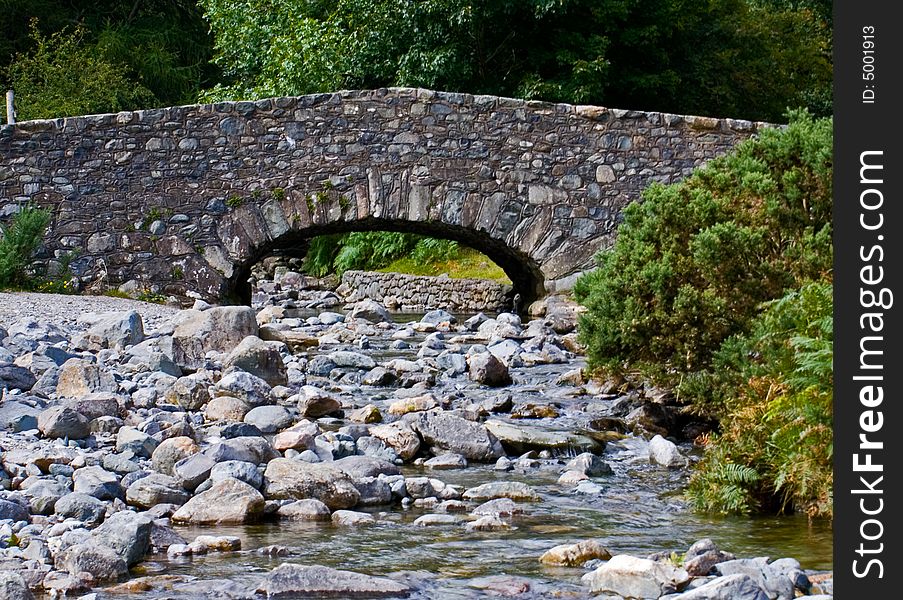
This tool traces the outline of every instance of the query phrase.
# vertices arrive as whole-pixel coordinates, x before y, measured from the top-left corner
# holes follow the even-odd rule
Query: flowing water
[[[232,535],[242,538],[242,551],[168,560],[165,555],[152,556],[138,568],[154,580],[172,583],[127,594],[137,598],[201,597],[212,593],[222,597],[240,597],[252,591],[265,573],[283,562],[326,566],[404,579],[416,589],[415,598],[479,598],[499,592],[529,589],[522,597],[590,597],[580,580],[584,568],[547,567],[537,560],[544,551],[556,545],[594,537],[613,552],[642,556],[666,550],[681,554],[691,543],[706,536],[737,557],[795,557],[805,569],[828,570],[832,568],[832,530],[828,524],[808,522],[805,516],[759,517],[714,517],[692,512],[681,495],[689,474],[684,470],[669,470],[649,464],[642,438],[629,437],[608,444],[603,456],[615,473],[592,479],[602,490],[584,495],[556,482],[565,459],[536,461],[533,466],[508,472],[494,470],[492,465],[473,465],[458,471],[432,471],[413,465],[404,466],[405,476],[428,475],[465,488],[495,480],[519,480],[535,488],[542,500],[524,505],[525,514],[511,518],[512,530],[491,532],[465,532],[466,512],[459,524],[424,527],[412,526],[414,519],[431,511],[397,505],[366,509],[377,517],[377,525],[345,528],[334,524],[284,521],[242,526],[176,527],[188,541],[201,534]],[[585,427],[587,403],[595,400],[572,387],[555,386],[553,382],[562,373],[583,365],[582,361],[513,369],[514,386],[489,392],[460,378],[439,381],[433,392],[454,392],[464,401],[507,392],[517,401],[556,402],[562,409],[559,419],[538,421],[555,430]],[[392,398],[392,389],[340,384],[341,392],[358,404],[374,403],[383,408]],[[409,350],[391,350],[388,337],[371,338],[370,353],[378,363],[394,357],[416,359],[418,336]],[[281,545],[283,556],[267,556],[256,550]],[[413,320],[420,315],[401,315],[399,321]],[[525,420],[500,419],[526,426]],[[687,453],[699,452],[687,446],[681,449]],[[123,597],[119,594],[100,593],[105,597]]]

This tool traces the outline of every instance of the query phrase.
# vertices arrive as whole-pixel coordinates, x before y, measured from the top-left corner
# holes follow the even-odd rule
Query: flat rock
[[[314,498],[321,501],[333,510],[350,508],[357,504],[361,495],[354,485],[350,476],[338,468],[327,464],[317,463],[313,464],[301,461],[282,458],[276,458],[268,463],[264,475],[264,493],[268,499],[297,499]]]
[[[586,436],[568,432],[547,430],[539,427],[517,425],[495,420],[489,420],[484,423],[487,430],[493,434],[502,444],[514,454],[522,454],[530,450],[547,450],[568,451],[575,450],[599,453],[604,450],[605,444]]]
[[[236,524],[256,521],[262,516],[265,506],[265,500],[259,491],[245,482],[232,478],[227,478],[213,484],[209,489],[193,497],[176,511],[172,516],[173,522],[193,524]]]
[[[308,566],[284,563],[269,573],[257,591],[271,599],[288,598],[344,598],[355,597],[370,598],[407,597],[412,590],[406,585],[388,578],[371,576],[349,571],[338,570],[322,566]]]
[[[443,451],[462,455],[468,460],[483,462],[492,461],[505,454],[497,439],[482,425],[445,412],[434,411],[411,414],[410,424],[426,443]]]
[[[689,576],[685,570],[663,563],[622,554],[613,557],[598,568],[582,577],[582,581],[589,586],[592,592],[614,594],[629,598],[656,599],[663,595],[674,592],[688,580]]]

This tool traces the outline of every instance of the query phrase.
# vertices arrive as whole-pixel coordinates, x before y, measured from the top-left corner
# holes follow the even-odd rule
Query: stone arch
[[[226,280],[227,294],[248,303],[250,299],[250,287],[248,283],[251,268],[266,255],[274,251],[296,251],[300,255],[306,254],[308,240],[316,236],[357,231],[389,231],[413,233],[437,238],[453,240],[480,251],[502,268],[511,280],[514,293],[519,293],[524,306],[546,294],[541,266],[528,255],[491,236],[487,231],[429,221],[414,221],[368,217],[353,221],[341,221],[289,230],[272,240],[260,240],[250,248],[246,258],[236,263],[232,275]]]

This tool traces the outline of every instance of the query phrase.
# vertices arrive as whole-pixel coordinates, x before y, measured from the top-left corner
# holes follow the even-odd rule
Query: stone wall
[[[481,311],[497,312],[511,309],[511,286],[487,280],[475,279],[453,279],[446,276],[434,277],[366,271],[348,271],[343,274],[341,283],[336,292],[348,303],[368,298],[384,304],[388,309],[405,312],[423,312],[434,309],[442,309],[455,313],[473,313]]]
[[[272,251],[304,253],[306,239],[323,233],[379,229],[406,231],[458,240],[483,252],[504,269],[527,302],[572,280],[574,275],[593,266],[593,254],[611,244],[623,209],[650,181],[674,182],[754,133],[761,124],[744,121],[556,104],[415,89],[395,88],[178,107],[17,123],[0,127],[0,215],[12,212],[16,206],[31,201],[51,209],[54,216],[43,256],[47,262],[74,255],[72,267],[84,282],[113,287],[126,283],[181,297],[215,299],[230,291],[250,296],[247,279],[254,262]]]

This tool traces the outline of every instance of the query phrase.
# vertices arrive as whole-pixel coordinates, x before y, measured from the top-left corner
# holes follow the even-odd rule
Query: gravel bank
[[[41,320],[47,320],[48,315],[52,315],[54,324],[74,330],[86,328],[76,322],[78,317],[86,313],[98,313],[134,310],[141,314],[144,324],[145,330],[150,331],[156,328],[159,322],[177,312],[177,308],[134,300],[104,296],[63,295],[26,292],[14,292],[10,293],[0,292],[0,326],[7,327],[23,317],[29,317]]]

